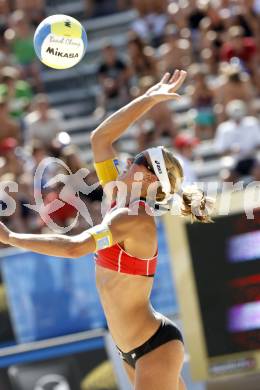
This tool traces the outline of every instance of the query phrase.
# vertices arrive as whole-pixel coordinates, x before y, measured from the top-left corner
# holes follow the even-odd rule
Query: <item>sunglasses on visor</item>
[[[155,174],[154,170],[149,163],[147,159],[143,153],[138,154],[135,158],[134,157],[133,163],[140,166],[143,166],[148,169],[151,173]]]

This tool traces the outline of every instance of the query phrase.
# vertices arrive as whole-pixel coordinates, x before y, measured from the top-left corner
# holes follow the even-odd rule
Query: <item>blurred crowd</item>
[[[175,106],[171,103],[162,103],[140,120],[135,133],[139,151],[154,144],[163,143],[175,149],[186,168],[186,178],[191,181],[195,179],[196,175],[191,163],[200,147],[200,143],[206,140],[210,141],[211,149],[217,157],[230,156],[230,159],[221,159],[219,180],[236,181],[242,179],[246,182],[259,179],[260,163],[256,153],[260,145],[260,126],[259,122],[260,100],[260,0],[174,0],[133,0],[132,5],[137,11],[137,16],[133,22],[129,32],[126,57],[118,53],[111,41],[103,48],[103,57],[98,73],[102,92],[99,96],[98,114],[101,115],[114,110],[122,104],[141,94],[160,79],[165,72],[172,72],[176,69],[184,69],[188,71],[188,78],[183,91],[185,103]]]
[[[33,35],[36,27],[46,16],[46,5],[44,0],[0,0],[0,157],[0,173],[1,195],[0,203],[2,219],[12,230],[19,232],[42,232],[48,230],[45,217],[50,216],[57,226],[68,226],[75,218],[77,211],[73,205],[73,196],[79,197],[79,189],[81,183],[55,182],[45,190],[45,185],[58,174],[68,174],[67,168],[74,174],[85,167],[90,173],[81,178],[88,186],[98,181],[92,167],[88,167],[80,158],[77,147],[71,143],[70,137],[64,130],[64,120],[61,112],[51,106],[43,84],[40,64],[36,57],[33,45]],[[98,223],[100,216],[100,201],[102,197],[102,189],[98,188],[91,193],[80,197],[90,212],[94,224]],[[59,199],[60,192],[64,187],[69,189],[64,206],[50,213],[47,206]],[[79,232],[89,224],[80,216],[71,233]],[[35,198],[40,195],[42,203],[40,213],[25,205],[35,205]],[[35,182],[35,174],[40,165],[44,173],[40,182]],[[52,157],[58,159],[56,164],[45,162],[46,157]],[[12,198],[17,206],[14,213],[9,201]],[[13,187],[13,183],[17,183],[17,187]],[[13,211],[9,216],[9,209]]]
[[[260,179],[260,161],[256,152],[260,145],[260,127],[259,123],[260,99],[260,0],[82,0],[85,5],[85,17],[94,17],[134,8],[138,14],[130,28],[126,50],[119,54],[112,40],[106,43],[101,53],[101,59],[97,70],[100,92],[97,97],[97,109],[93,114],[102,120],[106,115],[141,94],[158,81],[165,72],[183,68],[188,71],[188,80],[183,91],[185,104],[180,101],[177,108],[170,102],[161,104],[138,121],[134,137],[137,144],[136,152],[155,144],[165,144],[175,149],[184,166],[187,180],[197,181],[192,162],[201,143],[211,139],[215,155],[229,157],[229,164],[219,172],[219,179],[236,182],[243,177],[246,182]],[[43,206],[58,199],[64,183],[56,183],[46,186],[50,179],[61,173],[67,173],[65,168],[58,164],[45,165],[42,182],[34,184],[34,175],[39,164],[48,156],[61,159],[73,173],[83,168],[89,168],[90,174],[82,179],[91,186],[97,179],[94,170],[80,159],[80,153],[64,129],[64,122],[61,112],[50,105],[41,76],[41,69],[33,48],[33,35],[35,28],[47,14],[45,0],[0,0],[0,183],[18,182],[19,191],[14,193],[11,185],[5,188],[5,198],[0,199],[2,214],[6,208],[9,194],[17,203],[15,214],[2,217],[11,229],[18,231],[40,232],[47,229],[45,222],[32,208],[25,207],[24,204],[34,204],[35,192],[42,192]],[[77,185],[72,186],[72,194],[78,195],[88,208],[95,224],[99,222],[102,189],[98,188],[90,194],[79,195]],[[59,226],[68,226],[77,213],[69,199],[62,207],[50,215]],[[81,217],[71,233],[80,231],[87,226],[85,220]]]

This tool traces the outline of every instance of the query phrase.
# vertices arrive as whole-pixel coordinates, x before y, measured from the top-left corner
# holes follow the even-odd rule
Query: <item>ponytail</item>
[[[204,192],[195,186],[192,186],[185,188],[182,194],[182,198],[181,213],[184,216],[191,216],[191,222],[197,221],[205,223],[213,222],[210,216],[213,210],[214,206],[214,199],[205,196]]]

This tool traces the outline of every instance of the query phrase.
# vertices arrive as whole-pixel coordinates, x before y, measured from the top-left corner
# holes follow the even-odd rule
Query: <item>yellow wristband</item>
[[[96,251],[104,249],[112,246],[113,245],[113,241],[112,234],[107,225],[103,224],[101,224],[89,229],[88,228],[88,233],[90,233],[94,239],[96,244]]]
[[[115,159],[112,159],[97,163],[94,164],[97,175],[99,179],[100,184],[103,186],[109,182],[114,181],[116,181],[118,176],[120,173],[120,164],[117,158],[113,158]]]

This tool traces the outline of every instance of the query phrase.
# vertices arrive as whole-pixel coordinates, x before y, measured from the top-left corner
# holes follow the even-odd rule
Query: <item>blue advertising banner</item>
[[[179,311],[174,281],[172,277],[173,273],[171,268],[172,266],[170,260],[170,254],[169,250],[163,222],[159,218],[157,221],[158,253],[159,253],[157,269],[151,297],[152,304],[155,309],[165,315],[173,315],[178,313]]]
[[[20,252],[15,254],[5,257],[1,263],[2,272],[7,292],[10,313],[16,338],[18,343],[25,343],[80,332],[87,330],[106,327],[106,322],[95,285],[95,266],[92,254],[78,259],[62,259],[54,257],[50,257],[28,252]],[[159,260],[157,272],[151,298],[154,308],[164,314],[175,314],[178,310],[175,291],[173,284],[172,275],[170,268],[169,253],[162,223],[158,221]]]

